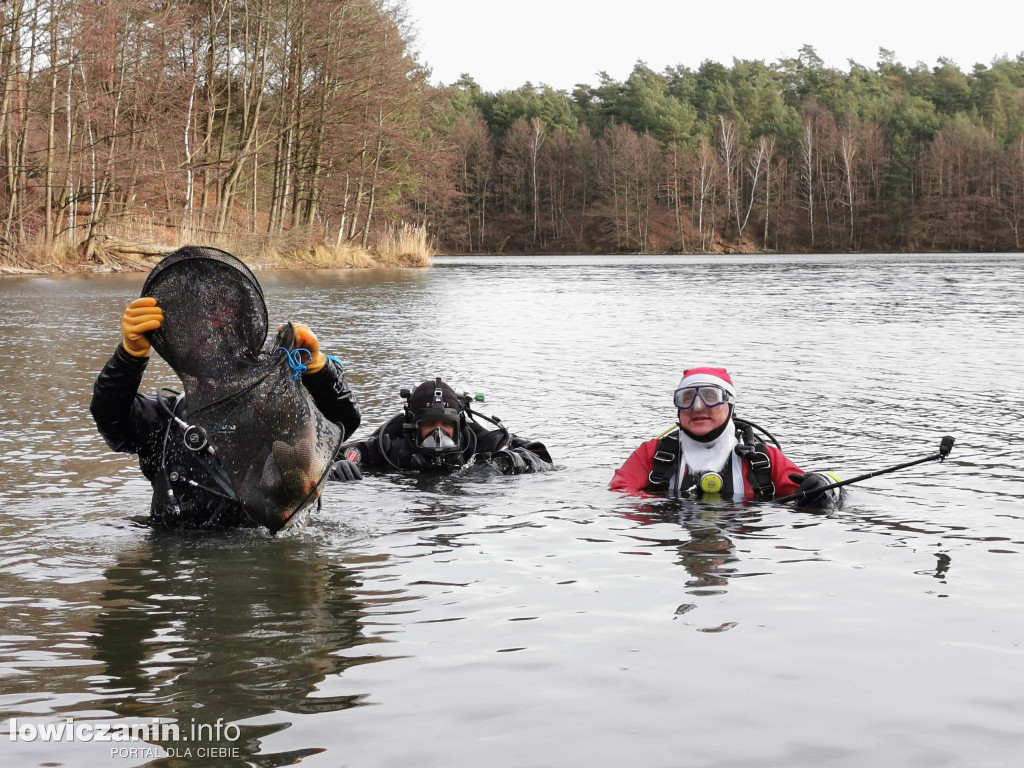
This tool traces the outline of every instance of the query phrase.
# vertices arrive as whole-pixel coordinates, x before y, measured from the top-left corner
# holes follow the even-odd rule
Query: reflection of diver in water
[[[341,658],[336,652],[368,643],[362,631],[363,606],[352,596],[357,586],[354,574],[317,554],[311,542],[298,539],[273,541],[242,532],[202,537],[195,535],[173,536],[157,531],[105,573],[109,584],[99,599],[103,611],[98,618],[92,640],[97,660],[107,665],[100,691],[122,717],[175,718],[184,728],[190,722],[234,721],[276,711],[300,712],[340,710],[357,705],[362,696],[309,697],[320,682],[350,666],[380,657],[369,653]],[[273,557],[261,550],[273,546]]]
[[[699,511],[695,509],[679,512],[678,520],[690,533],[691,539],[679,545],[680,564],[684,566],[692,578],[687,583],[687,587],[694,589],[703,589],[726,586],[728,577],[736,570],[731,565],[737,561],[734,542],[726,533],[729,528],[721,518],[705,508]]]
[[[734,565],[738,560],[733,538],[757,535],[761,518],[757,508],[741,508],[734,504],[711,503],[680,499],[639,503],[627,517],[644,525],[667,523],[681,525],[690,536],[670,542],[657,538],[658,545],[674,544],[679,554],[678,563],[683,566],[691,577],[685,584],[691,594],[715,594],[723,591],[729,579],[736,571]],[[639,532],[634,538],[644,538]]]
[[[679,555],[677,563],[685,568],[690,577],[685,584],[688,593],[695,596],[725,593],[730,579],[738,575],[746,576],[755,575],[749,571],[739,574],[736,540],[763,538],[773,525],[762,521],[759,507],[681,499],[652,499],[635,503],[625,517],[639,524],[639,528],[631,532],[629,537],[666,550],[674,546]],[[924,528],[895,520],[846,514],[847,520],[856,523],[852,530],[902,538],[906,533],[925,534]],[[932,577],[945,585],[954,558],[947,550],[930,554],[936,559],[933,566],[913,571],[918,575]],[[660,523],[681,526],[690,537],[677,539],[644,535],[644,527]],[[695,604],[682,604],[677,610],[678,615],[695,608]]]

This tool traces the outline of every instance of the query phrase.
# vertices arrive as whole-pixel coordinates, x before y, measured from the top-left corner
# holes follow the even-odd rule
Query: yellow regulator
[[[724,486],[724,483],[721,475],[715,472],[708,472],[703,474],[700,478],[699,486],[702,492],[708,494],[715,494],[720,493]]]

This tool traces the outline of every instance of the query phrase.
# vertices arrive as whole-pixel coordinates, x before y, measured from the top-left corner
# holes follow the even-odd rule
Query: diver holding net
[[[516,475],[547,471],[555,468],[544,443],[524,439],[510,432],[500,419],[482,414],[472,408],[473,398],[467,393],[459,395],[439,377],[425,381],[413,390],[403,389],[400,394],[405,401],[403,411],[378,428],[367,439],[345,443],[340,454],[360,469],[445,474],[471,467],[477,474]]]
[[[299,512],[318,501],[325,481],[333,474],[338,479],[358,479],[358,469],[349,465],[334,469],[338,447],[360,424],[361,416],[340,364],[322,352],[315,334],[306,324],[284,324],[274,339],[267,338],[268,318],[261,287],[252,272],[238,258],[218,249],[187,246],[167,256],[153,269],[142,288],[142,297],[130,303],[121,320],[123,339],[96,379],[90,411],[105,442],[114,451],[137,454],[142,472],[154,487],[149,522],[166,527],[217,528],[264,525],[274,533],[295,521]],[[138,393],[153,348],[176,371],[184,386],[185,394],[165,388],[155,395]]]

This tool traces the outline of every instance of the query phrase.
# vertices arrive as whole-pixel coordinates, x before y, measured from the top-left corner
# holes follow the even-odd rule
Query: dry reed
[[[401,266],[420,267],[429,267],[432,263],[432,258],[435,252],[430,246],[426,228],[402,223],[399,227],[388,227],[378,241],[377,250],[377,259],[383,264],[392,264]]]
[[[314,233],[307,230],[292,230],[276,237],[239,231],[210,233],[205,236],[186,237],[184,230],[144,216],[133,216],[106,224],[103,234],[87,245],[65,237],[48,245],[34,245],[24,248],[16,257],[0,258],[0,273],[36,272],[53,273],[65,272],[147,270],[167,254],[188,243],[220,248],[240,256],[254,269],[302,268],[331,269],[386,267],[430,267],[434,253],[425,228],[404,224],[388,227],[378,239],[376,247],[371,253],[351,243],[329,246],[314,242]]]

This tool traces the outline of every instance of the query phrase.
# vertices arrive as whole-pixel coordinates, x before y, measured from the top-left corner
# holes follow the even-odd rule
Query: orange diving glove
[[[310,361],[306,365],[306,374],[311,374],[320,371],[326,363],[327,359],[326,355],[320,351],[317,338],[308,325],[301,323],[294,323],[296,338],[296,342],[297,346],[307,349],[311,355]]]
[[[136,357],[145,357],[151,354],[152,345],[144,333],[160,328],[164,320],[163,310],[158,306],[155,297],[141,297],[130,303],[125,311],[121,321],[121,325],[124,336],[122,345],[129,354]]]

